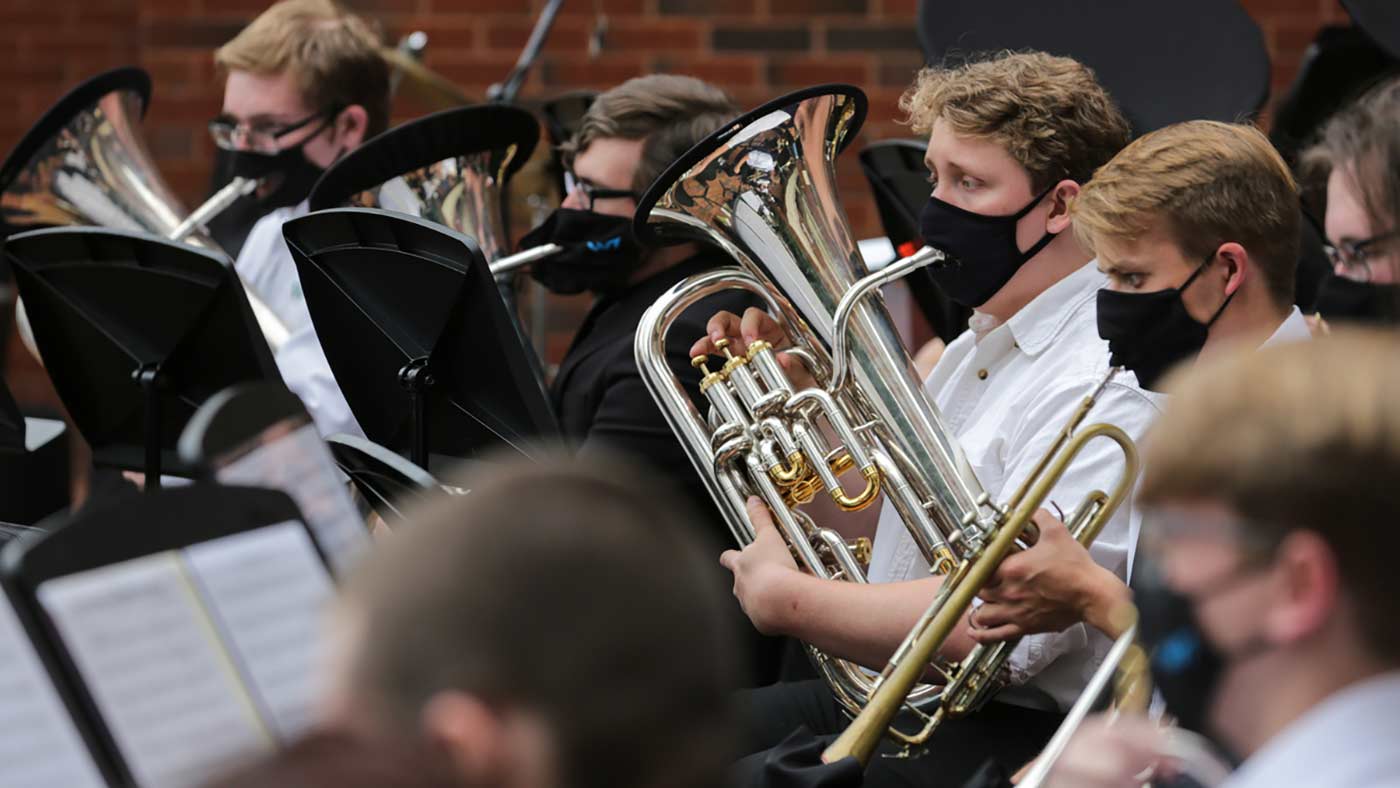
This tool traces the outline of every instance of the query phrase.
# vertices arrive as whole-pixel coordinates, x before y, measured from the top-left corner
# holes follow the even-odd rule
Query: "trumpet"
[[[1137,610],[1129,603],[1113,615],[1121,622],[1121,631],[1103,662],[1095,672],[1040,755],[1025,769],[1017,788],[1041,788],[1046,785],[1073,738],[1106,690],[1112,689],[1111,723],[1124,715],[1148,716],[1152,687],[1149,656],[1137,641]],[[1206,787],[1218,785],[1228,777],[1231,767],[1208,740],[1196,733],[1174,726],[1165,727],[1161,754],[1173,760],[1177,773],[1191,776],[1195,783]]]
[[[931,570],[945,577],[935,605],[878,678],[855,664],[808,646],[809,656],[855,723],[827,755],[857,754],[864,763],[885,731],[911,745],[922,742],[943,718],[971,712],[1000,686],[1010,648],[980,649],[959,665],[937,665],[933,683],[919,683],[946,637],[1004,555],[1017,543],[1052,486],[1086,441],[1102,436],[1121,445],[1127,466],[1112,494],[1094,493],[1069,521],[1085,540],[1094,538],[1130,489],[1137,470],[1133,442],[1117,426],[1095,425],[1073,434],[1108,379],[1085,402],[1061,435],[1062,456],[1046,458],[1005,507],[992,502],[922,386],[879,293],[879,287],[926,266],[949,263],[943,252],[926,248],[875,273],[867,272],[837,197],[834,159],[862,125],[866,97],[852,86],[813,87],[775,100],[735,120],[676,161],[642,197],[634,222],[639,239],[702,241],[718,246],[742,266],[704,272],[674,286],[646,312],[636,333],[634,352],[645,382],[741,545],[755,538],[743,504],[751,493],[762,497],[799,564],[817,577],[867,583],[868,544],[849,543],[835,530],[819,527],[800,507],[823,493],[848,512],[870,506],[884,495],[903,522]],[[707,295],[737,288],[756,295],[783,327],[796,355],[818,383],[798,391],[779,365],[774,346],[760,341],[737,351],[722,346],[723,366],[711,372],[706,358],[695,358],[710,413],[702,417],[665,362],[665,334],[680,313]],[[913,735],[889,728],[895,713],[908,704],[925,717],[925,729]],[[840,476],[857,470],[863,486],[847,490]]]

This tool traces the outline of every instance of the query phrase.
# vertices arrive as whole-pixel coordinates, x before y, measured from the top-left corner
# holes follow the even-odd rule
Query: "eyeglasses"
[[[1345,271],[1348,278],[1361,282],[1369,282],[1372,277],[1372,266],[1377,262],[1374,258],[1381,245],[1400,237],[1400,230],[1393,230],[1363,240],[1335,245],[1327,241],[1322,244],[1325,252],[1333,267]]]
[[[581,192],[585,199],[586,210],[592,211],[597,200],[625,198],[635,200],[640,199],[640,195],[634,191],[623,189],[603,188],[597,186],[586,180],[580,179],[576,176],[571,176],[572,186],[569,192],[576,190]]]
[[[261,123],[254,125],[218,118],[209,122],[208,129],[216,145],[224,150],[236,150],[242,147],[261,153],[274,154],[280,150],[278,140],[282,137],[304,128],[317,121],[323,119],[328,123],[330,118],[334,116],[336,110],[325,110],[311,115],[301,120],[287,124]],[[242,140],[241,146],[239,140],[240,136]]]

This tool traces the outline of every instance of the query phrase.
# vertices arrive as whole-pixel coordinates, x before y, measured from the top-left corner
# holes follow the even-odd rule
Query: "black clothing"
[[[732,262],[727,256],[707,250],[622,291],[600,297],[591,308],[563,360],[551,387],[551,397],[564,435],[584,458],[592,451],[613,451],[636,461],[659,476],[670,479],[707,528],[703,535],[716,558],[715,570],[727,588],[731,581],[716,559],[721,551],[737,547],[725,521],[720,515],[682,445],[646,387],[634,358],[634,337],[644,312],[672,286],[695,274]],[[739,314],[757,302],[748,294],[738,290],[718,293],[691,306],[672,324],[666,340],[667,362],[703,415],[708,412],[708,403],[699,392],[700,372],[690,365],[689,347],[706,333],[706,323],[717,311],[726,310]],[[760,685],[776,680],[782,640],[758,636],[734,601],[735,619],[751,649],[752,683]]]
[[[971,716],[941,723],[919,757],[905,758],[882,757],[899,752],[899,747],[886,739],[865,771],[864,785],[882,788],[889,786],[919,786],[923,788],[957,788],[970,782],[991,760],[1006,773],[1012,773],[1039,754],[1064,717],[1060,714],[992,702]],[[805,725],[824,749],[849,722],[822,680],[774,685],[738,693],[744,726],[741,753],[746,755],[733,768],[731,786],[818,785],[847,785],[845,770],[798,769],[802,753],[813,752],[791,734]],[[917,730],[915,721],[902,716],[896,721],[902,731]],[[802,778],[791,782],[791,774],[799,772]]]

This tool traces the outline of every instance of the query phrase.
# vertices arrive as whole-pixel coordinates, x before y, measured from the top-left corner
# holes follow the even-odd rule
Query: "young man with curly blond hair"
[[[1108,373],[1108,347],[1098,336],[1094,302],[1106,280],[1072,231],[1069,206],[1093,173],[1129,141],[1127,121],[1088,68],[1073,60],[1041,53],[1004,53],[964,65],[924,69],[900,103],[915,130],[929,137],[926,158],[933,190],[920,220],[924,241],[957,261],[933,274],[950,298],[974,310],[970,330],[950,344],[925,384],[990,498],[1004,502],[1025,479],[1079,404]],[[928,606],[940,585],[891,506],[878,511],[878,522],[810,510],[822,525],[851,533],[876,530],[868,584],[827,581],[799,572],[761,504],[749,507],[759,535],[754,543],[721,559],[734,575],[735,594],[760,630],[796,637],[835,655],[879,670]],[[958,784],[989,757],[1013,769],[1040,749],[1109,646],[1106,638],[1077,623],[1060,632],[1029,637],[1018,643],[1008,663],[1010,686],[977,714],[944,723],[925,757],[910,760],[876,759],[866,774],[866,785],[882,785],[937,778],[938,784]],[[837,732],[847,724],[826,687],[816,681],[762,689],[750,695],[749,751],[774,745],[801,724],[822,735]],[[1118,449],[1094,441],[1067,472],[1053,494],[1054,503],[1072,508],[1091,490],[1109,488],[1122,471]],[[1117,424],[1136,438],[1144,433],[1158,409],[1128,376],[1105,387],[1091,419]],[[1141,516],[1130,500],[1116,513],[1092,548],[1093,559],[1116,578],[1126,578]],[[695,351],[706,351],[718,338],[781,340],[770,317],[753,309],[744,316],[717,314]],[[965,622],[944,645],[943,657],[961,659],[975,643]],[[1059,519],[1042,510],[1036,522],[1050,538],[1068,538]],[[740,766],[751,775],[766,756],[759,752]]]

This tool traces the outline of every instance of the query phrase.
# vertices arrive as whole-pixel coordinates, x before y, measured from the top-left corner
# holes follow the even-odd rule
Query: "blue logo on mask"
[[[586,242],[586,247],[589,251],[596,252],[615,250],[620,249],[622,240],[621,236],[616,236],[605,241],[590,241]]]

